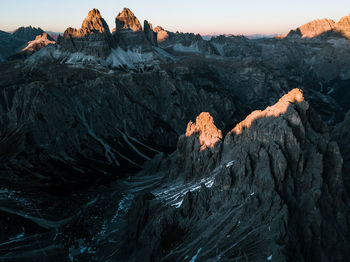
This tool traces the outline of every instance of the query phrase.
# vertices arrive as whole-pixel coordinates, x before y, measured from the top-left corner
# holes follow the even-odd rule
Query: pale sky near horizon
[[[350,13],[350,0],[296,0],[292,1],[280,0],[245,0],[174,0],[170,1],[164,0],[150,0],[146,1],[138,0],[106,0],[100,1],[90,0],[1,0],[0,30],[11,31],[21,26],[27,26],[31,25],[49,31],[63,32],[68,27],[80,28],[82,21],[87,15],[89,10],[96,8],[100,10],[102,16],[108,24],[111,31],[115,26],[114,19],[124,6],[130,8],[142,23],[145,18],[155,26],[160,25],[169,31],[191,32],[205,34],[209,33],[226,34],[267,34],[284,33],[314,19],[329,18],[337,21],[342,17]]]

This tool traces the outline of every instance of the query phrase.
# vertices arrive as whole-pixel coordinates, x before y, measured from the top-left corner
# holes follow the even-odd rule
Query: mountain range
[[[111,30],[98,9],[91,9],[79,28],[69,27],[56,39],[40,28],[24,27],[10,33],[0,32],[0,261],[294,261],[346,261],[350,256],[350,156],[350,42],[350,19],[347,15],[337,22],[327,19],[313,21],[292,30],[285,36],[253,39],[240,35],[218,35],[205,40],[199,34],[171,32],[146,20],[142,24],[130,9],[126,8],[116,13],[115,26]]]

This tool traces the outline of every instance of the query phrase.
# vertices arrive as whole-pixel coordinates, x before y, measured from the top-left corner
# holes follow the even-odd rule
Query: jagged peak
[[[65,38],[69,37],[70,35],[74,37],[81,37],[88,34],[97,33],[105,33],[110,34],[109,28],[107,24],[100,14],[99,10],[94,8],[94,9],[90,10],[87,17],[84,19],[80,29],[78,30],[74,28],[70,27],[65,30],[64,35]]]
[[[317,19],[309,22],[291,31],[288,35],[291,36],[296,34],[302,36],[300,37],[309,38],[316,37],[320,35],[333,29],[334,29],[335,25],[336,25],[335,21],[330,19],[325,18],[323,19]]]
[[[128,8],[124,8],[122,12],[118,13],[118,14],[115,20],[116,24],[116,31],[120,30],[127,29],[134,31],[142,31],[142,25],[132,11]]]
[[[336,26],[341,27],[350,27],[350,13],[349,15],[342,17],[336,24]]]
[[[274,117],[276,118],[281,115],[286,113],[288,108],[289,107],[291,103],[296,103],[296,102],[300,103],[304,101],[304,97],[302,92],[299,88],[295,88],[285,95],[281,97],[277,103],[272,106],[267,107],[264,111],[259,110],[253,111],[251,114],[246,117],[243,121],[239,123],[232,129],[230,133],[234,133],[238,135],[242,133],[245,128],[247,128],[251,127],[252,123],[256,120],[260,118]]]
[[[154,31],[153,28],[153,27],[152,23],[151,23],[146,20],[144,20],[144,28],[149,27],[150,30]]]
[[[154,29],[155,32],[164,31],[165,29],[164,28],[160,26],[156,26]]]
[[[215,126],[213,118],[208,112],[202,112],[196,119],[195,124],[191,121],[188,123],[186,131],[186,137],[190,137],[191,136],[195,133],[199,133],[199,139],[201,146],[201,151],[209,147],[213,148],[216,143],[222,139],[222,132]]]
[[[85,30],[87,32],[98,32],[100,33],[109,32],[109,28],[107,24],[103,18],[102,17],[98,9],[93,9],[89,11],[88,15],[84,20],[82,24],[81,29]]]

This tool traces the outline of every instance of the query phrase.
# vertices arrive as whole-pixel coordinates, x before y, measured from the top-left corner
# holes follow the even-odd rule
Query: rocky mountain
[[[68,28],[55,45],[43,34],[27,46],[28,51],[42,48],[31,55],[0,62],[0,261],[274,261],[346,261],[349,254],[349,145],[350,73],[350,44],[337,30],[347,31],[347,18],[342,19],[318,37],[320,22],[313,22],[300,30],[311,37],[296,37],[252,39],[242,36],[216,36],[205,42],[200,35],[167,31],[144,20],[143,26],[132,12],[126,8],[116,17],[116,29],[111,33],[98,9],[91,10],[79,29]],[[11,34],[0,32],[4,43],[17,39]]]
[[[39,50],[49,45],[53,45],[57,42],[53,41],[50,41],[48,38],[48,34],[46,33],[41,34],[43,35],[36,36],[35,40],[31,41],[29,41],[27,46],[23,49],[21,51],[25,53],[27,54],[25,55],[30,55]]]
[[[152,46],[157,46],[158,39],[157,38],[157,31],[156,33],[153,29],[153,25],[146,20],[144,22],[144,32],[147,39],[150,42]]]
[[[350,27],[349,23],[350,19],[350,15],[341,18],[338,22],[336,22],[330,19],[318,19],[305,24],[295,29],[290,31],[287,37],[293,37],[312,38],[322,36],[328,37],[329,36],[337,36],[344,37],[350,40]]]
[[[39,35],[43,35],[43,33],[45,33],[40,27],[38,28],[30,26],[26,27],[21,27],[17,29],[12,33],[14,37],[26,40],[28,42],[34,40]],[[47,37],[49,41],[54,41],[54,40],[49,34],[48,37]]]
[[[88,15],[84,20],[82,24],[80,29],[71,28],[67,28],[63,36],[58,38],[58,42],[60,49],[68,51],[73,53],[76,52],[83,53],[89,55],[95,55],[101,57],[106,57],[109,55],[112,44],[111,36],[108,25],[102,17],[100,13],[97,9],[92,9],[88,14]]]
[[[208,113],[202,113],[197,119],[195,124],[189,123],[185,136],[180,137],[177,150],[170,158],[156,159],[143,172],[144,177],[155,173],[166,178],[162,186],[151,193],[142,193],[133,200],[128,218],[127,238],[120,252],[128,261],[155,260],[181,261],[193,258],[203,261],[219,260],[224,261],[240,260],[257,261],[267,260],[284,261],[329,261],[342,260],[348,256],[348,242],[344,242],[348,229],[346,218],[349,211],[345,201],[348,195],[344,191],[341,167],[343,161],[336,143],[330,141],[327,127],[320,119],[305,100],[300,90],[294,89],[279,100],[276,104],[261,111],[255,111],[230,131],[225,138],[221,140],[221,131],[217,129]]]
[[[169,33],[160,26],[158,26],[154,28],[154,32],[158,33],[157,34],[157,42],[162,42],[166,40],[169,36]]]
[[[37,28],[30,26],[26,27],[21,27],[16,30],[11,34],[6,32],[0,31],[0,60],[13,59],[23,58],[39,50],[48,44],[36,44],[34,49],[30,41],[36,41],[36,38],[41,36],[45,34],[47,40],[51,43],[55,43],[52,37],[48,35],[41,28]],[[21,51],[30,45],[32,46],[27,49],[31,51],[27,52],[26,50],[25,54]]]
[[[287,37],[296,37],[311,38],[319,36],[326,32],[330,31],[334,29],[336,24],[333,20],[327,19],[319,19],[310,22],[301,26],[294,30],[291,30]]]
[[[133,52],[142,53],[153,53],[152,45],[157,45],[153,38],[156,38],[155,34],[153,31],[152,26],[149,22],[145,20],[144,23],[145,26],[143,31],[141,24],[137,18],[132,11],[125,7],[122,12],[117,15],[116,20],[116,27],[113,33],[115,45],[118,49],[118,47],[124,50],[129,50]]]
[[[122,12],[118,14],[115,20],[116,26],[115,31],[124,30],[131,30],[135,32],[140,31],[142,31],[142,27],[141,24],[137,18],[130,9],[126,8],[124,8]]]

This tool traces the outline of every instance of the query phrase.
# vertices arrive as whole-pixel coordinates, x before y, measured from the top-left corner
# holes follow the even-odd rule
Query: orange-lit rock
[[[303,94],[301,90],[296,88],[291,91],[287,94],[280,98],[278,102],[275,105],[267,107],[264,111],[258,110],[254,111],[249,115],[241,122],[234,127],[231,132],[233,132],[236,134],[241,134],[244,129],[247,128],[251,127],[252,123],[259,118],[276,117],[287,112],[287,110],[291,103],[299,102],[303,102],[304,100]]]
[[[131,30],[135,32],[138,31],[142,31],[142,27],[141,24],[137,18],[131,10],[127,8],[124,8],[122,12],[118,14],[115,21],[116,23],[116,30],[120,30],[127,29]]]
[[[37,51],[46,46],[51,44],[55,44],[57,42],[48,40],[48,36],[47,33],[44,33],[41,35],[36,36],[35,40],[31,41],[29,41],[27,46],[21,50],[21,52],[25,52],[27,54],[31,54]]]
[[[307,23],[299,27],[294,30],[291,30],[288,36],[295,36],[295,35],[299,36],[303,38],[311,38],[316,37],[322,34],[331,30],[335,28],[335,23],[333,20],[329,19],[318,19]]]
[[[156,26],[158,27],[154,28],[154,32],[158,33],[157,34],[157,40],[159,43],[164,41],[169,38],[169,36],[168,32],[164,30],[161,26]]]
[[[201,151],[207,148],[208,147],[214,147],[214,146],[218,141],[222,139],[222,132],[215,126],[214,121],[212,117],[209,113],[205,112],[203,112],[196,118],[196,122],[194,124],[191,120],[188,124],[186,132],[186,137],[190,137],[191,136],[195,133],[199,133],[199,139],[201,147]]]
[[[61,49],[71,52],[79,52],[83,53],[87,55],[93,55],[102,57],[106,57],[109,55],[112,45],[111,34],[108,26],[106,22],[102,17],[98,9],[94,9],[88,12],[88,16],[84,20],[80,29],[76,29],[70,27],[65,30],[63,37],[59,37],[57,41]]]

